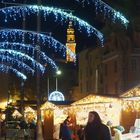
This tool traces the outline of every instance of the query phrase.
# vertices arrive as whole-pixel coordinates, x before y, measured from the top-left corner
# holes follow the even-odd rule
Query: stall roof
[[[113,100],[118,100],[118,98],[112,97],[103,96],[97,95],[88,95],[88,96],[80,100],[73,103],[71,104],[74,105],[80,105],[85,104],[98,103],[111,103],[115,101]]]
[[[35,110],[32,108],[28,106],[29,107],[25,107],[25,113],[29,113],[30,112],[35,113]]]
[[[56,105],[50,102],[47,101],[42,105],[41,110],[52,109],[53,109],[53,110],[58,108]]]
[[[131,98],[138,99],[139,98],[140,100],[140,85],[138,85],[133,88],[127,91],[119,97],[123,98]]]

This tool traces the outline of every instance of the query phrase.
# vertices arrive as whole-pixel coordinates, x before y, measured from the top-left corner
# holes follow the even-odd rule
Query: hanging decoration
[[[27,44],[18,43],[4,42],[0,42],[0,48],[3,49],[9,49],[21,52],[26,54],[32,57],[32,58],[36,57],[34,56],[37,55],[39,56],[39,60],[45,61],[45,63],[47,63],[51,64],[52,67],[56,69],[58,69],[58,68],[53,60],[48,57],[44,52],[40,51],[37,47],[33,47],[33,45]]]
[[[77,2],[81,4],[82,4],[83,8],[84,7],[87,5],[94,6],[95,8],[94,7],[96,14],[99,10],[99,12],[103,13],[105,17],[111,18],[113,22],[120,21],[124,26],[125,24],[126,28],[129,23],[129,20],[127,19],[126,18],[121,12],[117,11],[110,6],[106,3],[101,0],[74,0]],[[15,2],[15,0],[12,1]],[[2,2],[4,2],[3,0]]]
[[[0,64],[0,71],[7,73],[9,73],[9,71],[11,71],[17,75],[17,76],[23,80],[26,80],[27,78],[27,76],[15,69],[10,66],[4,65],[5,64]]]
[[[32,31],[16,29],[1,29],[0,32],[0,40],[3,41],[10,41],[8,40],[15,42],[24,43],[25,41],[25,36],[28,37],[28,41],[33,44],[38,44],[37,40],[39,40],[40,45],[46,47],[48,48],[46,49],[54,49],[55,52],[62,52],[63,54],[63,58],[66,54],[66,46],[61,43],[52,37],[52,36],[39,33]],[[69,48],[70,56],[73,58],[77,57],[76,56]]]
[[[105,15],[103,16],[109,17],[107,18],[112,18],[113,23],[114,22],[119,21],[124,25],[126,26],[126,28],[129,23],[129,21],[125,18],[123,14],[118,11],[115,10],[110,6],[101,0],[74,0],[77,1],[79,4],[80,2],[83,6],[88,5],[90,5],[95,6],[96,13],[99,11]]]
[[[64,96],[61,92],[57,91],[52,91],[54,92],[50,93],[48,100],[51,101],[65,101],[65,97]]]
[[[52,7],[43,6],[31,5],[26,5],[22,6],[14,6],[2,8],[0,9],[0,13],[5,17],[0,19],[3,20],[3,18],[5,22],[8,22],[8,20],[12,20],[11,19],[15,21],[20,18],[26,19],[25,15],[30,15],[34,14],[38,15],[41,11],[43,13],[44,17],[44,21],[48,20],[47,19],[47,16],[53,15],[54,17],[54,21],[57,22],[59,21],[60,22],[63,24],[70,20],[74,22],[73,23],[79,27],[79,31],[85,30],[88,34],[89,35],[95,34],[99,39],[101,42],[102,44],[103,42],[103,34],[92,26],[85,21],[77,17],[72,15],[72,13],[68,13],[61,9],[56,8]]]
[[[0,55],[0,62],[6,64],[4,63],[9,64],[11,64],[13,67],[13,64],[16,68],[16,66],[22,70],[22,71],[26,70],[28,74],[29,73],[35,74],[34,73],[35,71],[30,67],[26,64],[18,60],[8,56],[2,55]]]
[[[16,50],[4,49],[0,49],[0,55],[4,55],[8,56],[13,57],[16,59],[18,59],[25,63],[25,60],[28,64],[30,62],[31,65],[35,68],[39,69],[42,74],[44,73],[45,69],[45,67],[41,64],[35,60],[31,57],[23,53],[15,51]]]

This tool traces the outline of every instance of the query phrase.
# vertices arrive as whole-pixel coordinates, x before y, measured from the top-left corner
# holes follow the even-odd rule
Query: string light
[[[39,12],[43,12],[45,22],[47,18],[47,16],[53,15],[55,20],[53,21],[57,22],[59,21],[63,24],[67,22],[66,21],[70,20],[74,22],[74,24],[78,26],[79,27],[79,31],[85,30],[88,34],[89,35],[95,34],[99,39],[101,42],[102,44],[103,42],[103,34],[92,26],[85,21],[77,17],[72,15],[72,13],[68,13],[61,9],[56,8],[52,7],[43,6],[31,5],[27,5],[23,6],[14,6],[2,8],[1,7],[0,11],[4,16],[5,22],[6,22],[11,19],[15,21],[20,18],[23,17],[21,18],[25,19],[25,12],[26,14],[26,15],[37,14],[38,16]],[[1,21],[3,19],[2,17]]]
[[[0,54],[2,55],[11,56],[17,59],[19,59],[24,62],[24,61],[31,62],[31,65],[35,68],[39,69],[41,72],[42,73],[44,73],[45,69],[45,67],[41,64],[35,60],[31,57],[23,53],[15,51],[16,50],[4,49],[0,49]]]
[[[12,71],[14,73],[20,78],[24,80],[28,79],[27,78],[27,76],[15,69],[10,66],[4,65],[5,64],[0,64],[0,71],[7,73],[10,71]]]
[[[5,41],[11,40],[10,41],[10,42],[13,41],[13,42],[17,42],[24,43],[25,36],[28,37],[29,42],[31,42],[33,44],[37,44],[37,38],[39,41],[41,42],[39,42],[42,47],[42,45],[48,48],[49,49],[53,48],[56,51],[54,52],[58,52],[58,51],[63,53],[63,58],[66,54],[66,46],[61,43],[52,37],[48,35],[43,34],[34,32],[32,31],[25,30],[15,29],[1,29],[0,32],[0,40]],[[72,58],[76,58],[76,55],[69,49],[68,49],[70,53],[70,55]]]
[[[80,3],[84,6],[85,4],[90,5],[95,5],[95,8],[96,12],[100,11],[102,13],[106,16],[113,19],[111,20],[114,22],[116,22],[118,20],[120,20],[121,23],[127,27],[127,26],[129,23],[129,22],[123,15],[123,14],[118,11],[115,10],[110,6],[101,0],[74,0],[77,1],[79,3]]]
[[[18,68],[26,70],[29,74],[30,73],[34,74],[34,70],[30,67],[24,63],[16,59],[12,58],[8,56],[0,55],[0,62],[4,63],[3,62],[5,63],[6,61],[6,63],[18,66]]]
[[[33,45],[20,43],[5,42],[0,42],[0,48],[5,49],[9,49],[22,52],[23,53],[30,55],[32,55],[31,57],[33,58],[35,54],[38,54],[39,56],[39,60],[45,61],[47,63],[51,64],[52,67],[56,69],[58,69],[58,68],[53,60],[48,57],[44,52],[41,51],[36,47],[31,46]]]
[[[96,13],[99,11],[105,15],[103,16],[107,16],[108,18],[112,18],[113,22],[116,22],[118,20],[127,27],[127,26],[129,23],[129,22],[125,17],[123,14],[118,11],[117,11],[110,6],[106,3],[101,0],[75,0],[76,2],[81,3],[83,7],[86,5],[96,6],[95,7]],[[15,0],[12,1],[15,2]]]

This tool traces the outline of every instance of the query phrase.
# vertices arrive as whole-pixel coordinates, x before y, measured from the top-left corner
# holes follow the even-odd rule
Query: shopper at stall
[[[84,128],[81,124],[77,132],[77,133],[79,140],[84,140]]]
[[[71,131],[69,127],[69,118],[68,118],[60,125],[60,129],[59,138],[63,140],[72,140],[71,133]]]
[[[98,113],[94,111],[90,112],[89,111],[88,121],[86,126],[84,130],[85,135],[84,133],[85,140],[111,140],[111,137],[110,132],[108,127],[102,123],[100,117]]]

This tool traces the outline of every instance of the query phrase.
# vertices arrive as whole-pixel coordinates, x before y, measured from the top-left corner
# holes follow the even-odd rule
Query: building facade
[[[118,95],[133,87],[140,83],[140,77],[139,73],[140,69],[140,45],[139,41],[140,37],[137,32],[132,35],[137,36],[137,40],[134,36],[135,40],[125,35],[121,34],[112,34],[106,42],[104,47],[102,48],[94,48],[85,50],[79,54],[79,87],[81,94],[87,95],[93,93],[95,93],[107,95]]]

